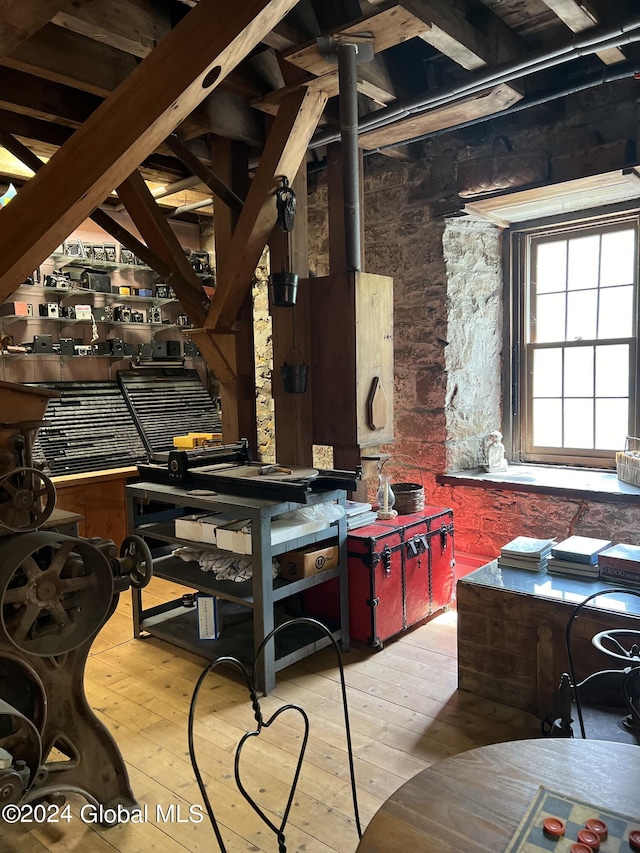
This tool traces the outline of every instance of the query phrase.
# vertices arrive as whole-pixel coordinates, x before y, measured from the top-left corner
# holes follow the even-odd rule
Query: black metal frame
[[[566,644],[569,667],[570,686],[574,697],[582,738],[586,739],[585,729],[579,690],[580,684],[576,683],[574,662],[571,647],[571,631],[574,621],[588,602],[599,596],[613,594],[628,594],[640,598],[640,591],[629,588],[613,588],[593,593],[576,605],[568,621],[566,629]],[[640,727],[640,713],[634,705],[626,687],[628,681],[632,678],[637,678],[640,674],[640,661],[637,666],[632,668],[623,678],[621,687],[623,697],[629,709],[632,718]],[[631,657],[628,662],[634,663]]]
[[[309,735],[309,720],[305,710],[294,704],[287,704],[277,710],[268,720],[264,720],[256,687],[256,671],[257,663],[266,646],[281,631],[293,626],[304,625],[316,627],[331,640],[337,657],[340,676],[350,777],[354,814],[358,837],[363,838],[357,799],[353,754],[342,653],[338,644],[328,628],[318,620],[306,617],[298,617],[279,625],[264,638],[255,655],[251,673],[241,661],[231,656],[223,656],[211,662],[202,672],[195,687],[190,706],[188,725],[188,739],[191,762],[221,853],[227,852],[196,758],[193,732],[198,695],[206,676],[221,664],[231,665],[241,673],[245,680],[251,701],[257,728],[243,735],[235,752],[234,773],[236,784],[241,794],[277,838],[279,853],[286,853],[285,829],[295,794]],[[240,778],[239,765],[242,748],[248,739],[259,735],[262,729],[268,727],[283,713],[289,710],[298,711],[304,722],[304,736],[290,792],[280,825],[276,827],[246,790]]]

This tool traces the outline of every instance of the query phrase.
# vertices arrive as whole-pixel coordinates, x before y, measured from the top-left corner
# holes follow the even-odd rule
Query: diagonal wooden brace
[[[289,95],[282,103],[269,134],[241,214],[233,233],[227,259],[218,280],[206,321],[206,328],[231,328],[249,288],[261,254],[276,223],[277,217],[275,194],[282,176],[294,176],[305,156],[310,139],[316,128],[327,100],[327,93],[304,88]]]
[[[11,204],[0,210],[0,230],[4,242],[0,263],[0,300],[4,300],[103,200],[122,180],[134,170],[261,40],[268,31],[296,4],[297,0],[237,0],[233,3],[221,3],[217,0],[201,0],[102,104],[98,107],[37,175],[22,188]]]
[[[173,273],[171,283],[182,306],[194,325],[201,326],[204,322],[209,304],[209,300],[204,291],[200,280],[186,257],[182,247],[139,172],[135,170],[118,188],[118,195],[149,247]]]

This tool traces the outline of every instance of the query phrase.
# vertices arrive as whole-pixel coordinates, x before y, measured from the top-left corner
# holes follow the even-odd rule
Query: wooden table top
[[[491,745],[467,751],[432,765],[401,786],[378,811],[369,825],[357,849],[357,853],[404,853],[411,851],[442,853],[502,853],[508,845],[540,785],[574,798],[640,819],[640,747],[623,743],[576,739],[534,739]]]

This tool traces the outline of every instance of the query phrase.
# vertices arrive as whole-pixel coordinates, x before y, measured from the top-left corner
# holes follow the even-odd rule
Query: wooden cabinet
[[[55,477],[53,481],[56,488],[56,508],[78,514],[84,517],[78,524],[79,535],[88,538],[95,536],[112,540],[119,546],[127,534],[125,487],[128,482],[137,477],[137,467],[132,467],[78,475]]]
[[[134,637],[156,636],[211,659],[227,654],[240,657],[248,666],[265,636],[287,617],[284,607],[286,600],[312,587],[337,579],[340,599],[336,621],[330,625],[334,637],[347,649],[349,642],[348,581],[346,566],[346,518],[342,517],[324,529],[275,545],[271,544],[271,518],[303,506],[291,501],[276,501],[259,498],[244,498],[227,495],[199,496],[189,490],[161,484],[139,483],[127,487],[129,531],[150,540],[153,546],[155,575],[230,603],[247,611],[247,618],[222,630],[218,640],[199,640],[196,608],[185,607],[180,599],[148,609],[143,608],[144,591],[132,589]],[[217,580],[212,573],[203,571],[197,562],[185,562],[171,553],[179,545],[189,545],[231,558],[233,552],[216,550],[215,546],[179,538],[175,534],[175,519],[195,511],[220,512],[251,521],[251,555],[241,555],[252,563],[252,579],[244,581]],[[329,644],[331,639],[306,626],[292,637],[292,632],[284,632],[267,646],[257,665],[257,685],[266,693],[274,688],[276,672]],[[272,558],[286,552],[318,543],[337,543],[339,550],[339,565],[335,568],[294,581],[272,576]],[[344,507],[346,494],[342,489],[308,496],[308,505],[336,502]]]
[[[309,379],[313,405],[313,440],[315,444],[367,447],[378,445],[393,440],[393,279],[384,276],[355,272],[312,279],[308,283],[311,289],[312,351]]]

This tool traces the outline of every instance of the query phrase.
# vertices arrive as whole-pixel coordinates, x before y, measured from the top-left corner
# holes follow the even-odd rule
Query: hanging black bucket
[[[298,364],[287,363],[286,359],[280,369],[282,378],[284,391],[287,393],[306,393],[309,367],[303,363]],[[298,352],[302,361],[302,355],[296,347],[289,352]]]
[[[271,304],[275,307],[293,307],[296,303],[298,280],[298,274],[282,270],[284,271],[273,273],[269,276],[269,292]]]

